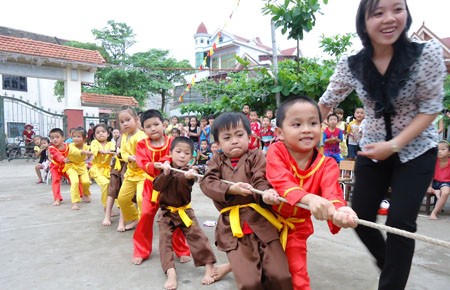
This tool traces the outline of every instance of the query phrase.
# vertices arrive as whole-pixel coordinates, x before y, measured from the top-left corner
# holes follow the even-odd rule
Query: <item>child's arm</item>
[[[174,177],[172,172],[170,170],[171,167],[169,162],[165,162],[162,166],[162,168],[163,172],[162,172],[155,178],[153,182],[153,186],[154,190],[159,191],[164,191],[169,185],[173,180]]]
[[[59,164],[64,164],[65,162],[65,156],[55,147],[52,146],[50,147],[49,148],[50,159]]]
[[[144,139],[137,143],[136,152],[136,162],[138,166],[148,174],[153,177],[158,174],[157,168],[155,168],[155,162],[153,162],[153,158],[149,151],[146,144],[146,140]],[[160,170],[162,164],[158,163],[159,168]]]

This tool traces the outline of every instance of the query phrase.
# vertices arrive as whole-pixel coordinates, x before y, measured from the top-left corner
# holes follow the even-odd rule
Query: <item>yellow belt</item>
[[[294,223],[301,223],[305,222],[305,219],[293,218],[288,218],[286,219],[279,215],[278,216],[278,220],[282,225],[282,229],[280,237],[280,241],[284,250],[286,249],[287,239],[289,229],[293,230],[295,227]]]
[[[122,167],[121,165],[120,158],[116,157],[115,160],[114,169],[118,170],[116,171],[121,171]]]
[[[154,190],[152,191],[151,202],[156,203],[158,202],[159,192],[159,191]],[[152,182],[154,181],[154,177],[153,177],[149,175],[148,174],[148,179]]]
[[[194,222],[190,219],[185,210],[191,208],[191,204],[189,203],[188,205],[180,207],[175,207],[169,206],[165,207],[171,211],[171,213],[177,213],[177,211],[179,215],[186,227],[190,227],[193,223]]]
[[[243,233],[240,224],[240,219],[239,210],[240,208],[249,207],[253,208],[257,212],[267,219],[272,225],[276,227],[279,232],[283,227],[283,226],[274,216],[271,212],[266,209],[255,203],[251,203],[249,204],[241,205],[237,205],[224,208],[219,213],[224,213],[230,211],[230,223],[233,235],[238,238],[243,237]]]
[[[109,164],[92,164],[92,167],[103,168],[103,175],[109,178],[110,176],[110,172],[111,168]]]
[[[86,166],[86,164],[83,160],[83,162],[75,163],[66,163],[62,171],[62,172],[66,172],[69,169],[73,169],[77,170],[79,168],[77,167]]]

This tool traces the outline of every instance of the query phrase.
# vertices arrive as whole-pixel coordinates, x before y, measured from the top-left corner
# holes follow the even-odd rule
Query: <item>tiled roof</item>
[[[45,42],[62,45],[67,42],[69,42],[69,40],[62,39],[57,37],[49,36],[21,30],[2,26],[0,26],[0,35],[8,36],[12,37],[21,38],[31,39],[33,40]]]
[[[0,52],[6,52],[39,57],[44,57],[74,62],[101,65],[105,64],[105,61],[98,51],[83,49],[49,43],[22,38],[18,38],[0,35]]]
[[[81,101],[83,105],[98,105],[106,107],[118,107],[126,105],[136,107],[139,105],[135,98],[126,96],[107,95],[94,93],[89,93],[83,92],[81,96]]]
[[[446,46],[450,48],[450,37],[446,37],[448,38],[442,38],[441,40]]]
[[[297,48],[295,47],[291,48],[289,48],[287,49],[281,50],[280,54],[283,55],[289,55],[287,56],[295,55],[297,50]]]
[[[201,23],[198,27],[196,34],[208,34],[207,29],[204,23],[202,21]]]

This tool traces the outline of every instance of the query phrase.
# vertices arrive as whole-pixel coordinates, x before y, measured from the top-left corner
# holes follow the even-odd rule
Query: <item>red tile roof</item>
[[[441,40],[446,46],[450,48],[450,37],[446,37],[448,38],[442,38]]]
[[[107,95],[94,93],[89,93],[83,92],[81,96],[81,101],[83,105],[96,105],[107,107],[118,107],[126,105],[136,107],[139,105],[135,98],[126,96]]]
[[[78,62],[90,64],[101,65],[105,64],[105,61],[98,51],[84,49],[54,44],[22,38],[18,38],[0,35],[0,52],[6,52],[32,56],[45,57],[64,60],[74,62]]]
[[[202,21],[201,23],[198,27],[196,34],[208,34],[205,24]]]
[[[285,49],[280,51],[281,55],[286,55],[291,56],[296,54],[297,50],[297,48],[295,47],[291,48]]]

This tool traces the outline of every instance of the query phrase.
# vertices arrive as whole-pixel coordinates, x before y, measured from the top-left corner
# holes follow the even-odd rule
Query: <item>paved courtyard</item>
[[[165,278],[160,267],[158,245],[158,229],[154,227],[153,255],[140,266],[135,266],[130,263],[132,252],[132,232],[116,233],[117,219],[113,219],[113,227],[105,227],[101,225],[103,214],[98,185],[92,184],[93,202],[89,204],[81,204],[81,211],[71,211],[70,206],[69,185],[62,185],[62,192],[65,202],[59,207],[52,207],[51,185],[35,184],[34,163],[22,160],[0,161],[0,266],[0,289],[162,289]],[[344,230],[336,236],[329,234],[326,223],[315,221],[315,232],[308,242],[308,258],[312,289],[376,289],[378,272],[371,258],[352,230]],[[450,282],[450,250],[418,241],[416,245],[416,251],[407,289],[421,290],[448,289]],[[208,286],[202,286],[200,282],[203,275],[204,268],[195,268],[191,262],[187,264],[177,264],[179,289],[236,289],[233,276],[229,275],[220,281]],[[440,219],[436,221],[430,221],[422,214],[418,219],[419,229],[418,233],[435,238],[450,241],[450,201]],[[217,212],[211,201],[202,194],[198,186],[195,186],[192,205],[195,210],[200,223],[209,220],[216,220]],[[202,227],[213,244],[214,238],[214,227]],[[213,246],[220,264],[226,262],[226,256]]]

